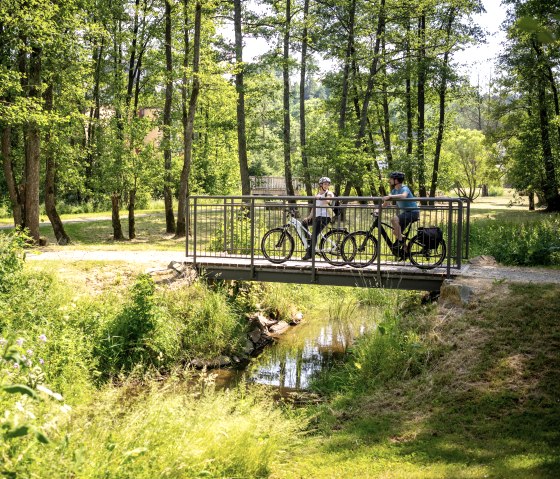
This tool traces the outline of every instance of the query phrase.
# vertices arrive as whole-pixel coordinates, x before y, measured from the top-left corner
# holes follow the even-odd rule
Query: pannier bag
[[[437,249],[443,239],[443,234],[442,230],[438,227],[419,227],[418,230],[417,239],[419,243],[429,249]]]

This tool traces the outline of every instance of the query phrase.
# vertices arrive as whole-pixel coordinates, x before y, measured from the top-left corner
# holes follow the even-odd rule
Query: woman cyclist
[[[319,190],[315,196],[316,200],[316,206],[315,215],[313,221],[313,225],[312,242],[310,243],[302,260],[306,261],[310,259],[312,255],[312,245],[317,243],[317,239],[321,231],[328,225],[331,220],[328,208],[330,205],[334,194],[329,190],[331,182],[330,178],[326,177],[321,177],[319,180]]]

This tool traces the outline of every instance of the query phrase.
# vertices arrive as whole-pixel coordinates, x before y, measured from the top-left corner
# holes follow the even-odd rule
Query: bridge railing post
[[[185,238],[185,256],[188,257],[189,255],[189,244],[190,222],[190,196],[186,196],[186,214],[185,223],[186,227]]]
[[[251,256],[250,265],[250,270],[251,278],[255,277],[254,251],[255,245],[254,246],[255,239],[255,198],[251,196],[250,205],[250,242],[251,246],[250,251]]]
[[[319,238],[316,234],[315,230],[318,226],[316,220],[317,219],[316,214],[316,201],[317,203],[316,197],[313,197],[312,212],[312,225],[313,230],[311,236],[311,282],[314,283],[316,282],[316,263],[315,258],[316,244],[319,240]],[[315,241],[313,240],[315,236]]]
[[[450,277],[451,262],[452,258],[453,238],[453,201],[448,198],[448,213],[447,226],[448,246],[449,250],[447,253],[447,264],[446,269],[447,277]]]
[[[463,241],[463,203],[460,199],[457,202],[458,213],[457,218],[457,268],[461,270],[462,263]]]
[[[198,198],[196,196],[193,201],[194,218],[193,219],[194,223],[193,230],[193,264],[196,269],[197,249],[197,223],[198,225],[197,216],[198,210],[197,205],[198,207],[197,202]]]

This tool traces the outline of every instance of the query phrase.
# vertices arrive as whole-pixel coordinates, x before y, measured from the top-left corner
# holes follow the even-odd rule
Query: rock
[[[468,262],[469,264],[481,266],[493,266],[497,264],[497,262],[493,256],[487,255],[481,255],[470,259]]]
[[[286,331],[289,327],[288,323],[284,321],[279,321],[279,322],[275,324],[269,328],[269,332],[276,335],[281,334]]]
[[[296,325],[300,323],[303,319],[303,313],[301,312],[297,312],[293,314],[292,313],[290,324],[292,325]]]
[[[262,338],[263,334],[262,330],[259,328],[255,328],[250,332],[248,336],[249,338],[253,343],[254,344],[258,344]]]
[[[190,362],[190,365],[198,369],[208,368],[209,369],[218,368],[228,366],[231,364],[231,359],[226,356],[220,356],[213,359],[207,360],[199,359],[195,359]]]
[[[445,280],[441,287],[439,299],[440,303],[447,305],[451,305],[462,306],[469,303],[473,290],[469,286],[450,280]]]

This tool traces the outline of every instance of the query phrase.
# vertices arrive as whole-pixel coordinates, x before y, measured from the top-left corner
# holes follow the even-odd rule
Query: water
[[[241,375],[250,383],[264,384],[278,388],[280,394],[308,389],[311,380],[321,372],[329,369],[335,362],[343,359],[349,347],[356,338],[368,330],[374,327],[374,313],[371,309],[354,307],[347,312],[352,313],[352,318],[344,317],[333,320],[328,313],[318,313],[310,315],[300,324],[291,328],[277,339],[275,343],[266,347],[259,357],[253,359],[249,366]]]

